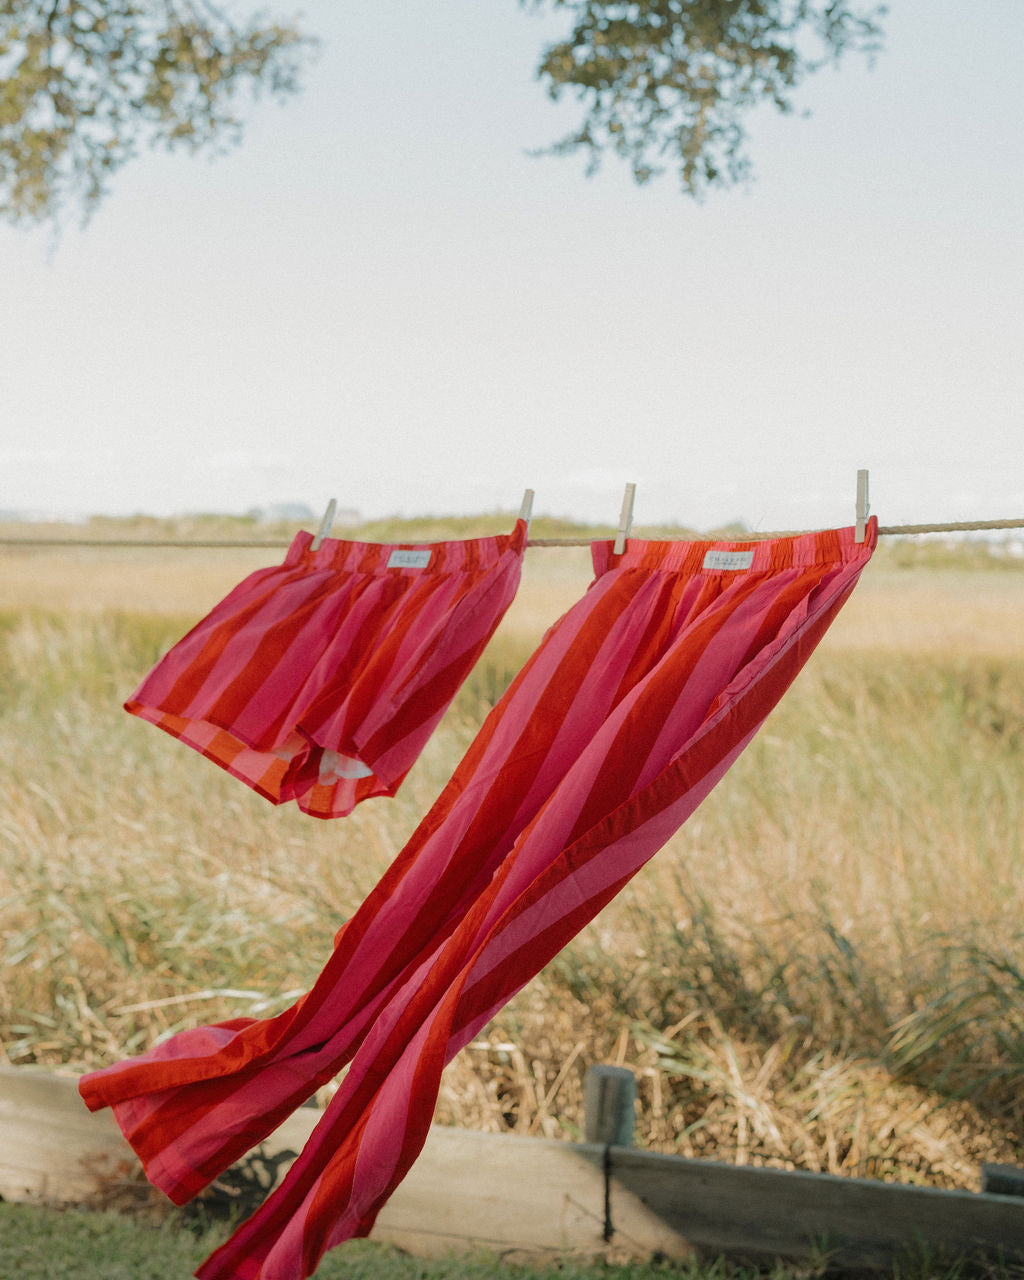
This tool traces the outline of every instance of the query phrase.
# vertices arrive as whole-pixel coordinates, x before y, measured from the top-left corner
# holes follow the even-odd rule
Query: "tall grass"
[[[583,1073],[596,1060],[630,1065],[641,1079],[638,1142],[655,1149],[740,1161],[971,1187],[981,1162],[1024,1159],[1024,918],[1022,760],[1024,749],[1024,574],[956,562],[906,568],[881,553],[829,637],[744,756],[689,823],[620,896],[446,1070],[438,1112],[439,1121],[563,1137],[581,1137]],[[403,844],[452,771],[488,708],[549,623],[586,585],[585,552],[532,552],[521,592],[502,629],[396,799],[367,802],[345,821],[320,824],[286,808],[274,809],[204,760],[119,708],[156,657],[241,573],[222,564],[224,583],[197,575],[194,608],[126,609],[134,574],[141,599],[168,568],[162,551],[138,556],[112,586],[105,554],[81,552],[62,599],[51,552],[38,579],[52,584],[46,610],[16,574],[0,622],[0,1041],[8,1061],[85,1068],[137,1051],[174,1029],[243,1014],[272,1015],[313,981],[337,931]]]

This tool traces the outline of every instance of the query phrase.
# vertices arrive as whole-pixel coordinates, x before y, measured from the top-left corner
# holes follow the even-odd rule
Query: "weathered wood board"
[[[943,1190],[691,1160],[627,1149],[434,1127],[419,1160],[380,1214],[373,1236],[425,1255],[486,1248],[513,1255],[576,1253],[625,1257],[683,1256],[692,1251],[797,1260],[818,1257],[825,1248],[835,1265],[883,1268],[901,1251],[919,1246],[953,1255],[982,1249],[1024,1259],[1024,1197]],[[89,1113],[78,1096],[74,1078],[22,1068],[0,1067],[0,1195],[7,1199],[96,1203],[115,1182],[137,1177],[138,1163],[109,1112]],[[320,1114],[304,1107],[287,1120],[261,1149],[267,1154],[300,1150]]]
[[[702,1251],[727,1252],[753,1257],[807,1258],[813,1251],[827,1250],[833,1262],[848,1268],[888,1268],[895,1254],[921,1246],[953,1256],[987,1250],[1024,1258],[1024,1198],[977,1193],[760,1167],[744,1167],[617,1149],[613,1163],[615,1177],[673,1229]]]
[[[576,1148],[571,1144],[507,1135],[493,1135],[434,1126],[419,1160],[379,1215],[373,1236],[425,1255],[480,1248],[529,1253],[615,1253],[637,1256],[686,1254],[690,1247],[624,1187],[612,1186],[611,1202],[616,1231],[611,1242],[605,1242],[605,1180],[598,1148]],[[0,1196],[13,1200],[35,1199],[70,1202],[108,1201],[111,1184],[135,1175],[139,1163],[108,1110],[90,1114],[79,1097],[74,1078],[0,1066]],[[263,1146],[263,1151],[300,1150],[321,1113],[303,1107],[286,1120]]]

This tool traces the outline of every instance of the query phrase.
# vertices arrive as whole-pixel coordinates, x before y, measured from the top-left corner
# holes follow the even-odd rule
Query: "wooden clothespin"
[[[633,510],[636,487],[636,483],[626,483],[625,490],[618,529],[613,549],[614,554],[619,555],[623,554],[625,546],[633,521]]]
[[[865,468],[857,471],[856,517],[855,534],[855,543],[861,543],[865,541],[866,532],[865,525],[870,512],[869,493],[869,472]]]
[[[518,518],[526,522],[528,527],[531,519],[534,497],[534,490],[527,488],[524,493],[523,499]]]
[[[323,518],[311,544],[311,550],[318,551],[324,538],[328,536],[331,528],[337,506],[336,499],[331,498],[328,504]]]

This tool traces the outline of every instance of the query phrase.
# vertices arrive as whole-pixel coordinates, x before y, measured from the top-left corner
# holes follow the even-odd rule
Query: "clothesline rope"
[[[290,546],[289,541],[272,540],[115,539],[0,537],[0,546],[144,548],[229,549],[281,549]],[[967,521],[879,526],[878,536],[927,534],[932,533],[1024,529],[1024,517],[997,520]],[[756,532],[719,537],[677,539],[681,541],[706,540],[741,542],[766,540],[801,535],[812,530]],[[557,547],[588,546],[599,538],[591,537],[529,538],[527,547]],[[415,543],[418,539],[398,539],[403,543]]]
[[[916,525],[879,526],[877,535],[906,535],[945,532],[959,532],[1024,528],[1024,517],[1001,520],[964,522],[950,522]],[[769,540],[784,537],[800,536],[813,530],[790,530],[788,531],[752,532],[719,538],[713,540],[739,542]],[[527,546],[547,546],[590,545],[594,538],[580,539],[529,539]]]

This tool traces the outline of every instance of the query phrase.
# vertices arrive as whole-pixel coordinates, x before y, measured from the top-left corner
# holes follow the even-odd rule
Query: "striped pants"
[[[84,1077],[79,1088],[91,1110],[110,1105],[154,1184],[182,1204],[257,1142],[347,1062],[349,1069],[300,1156],[261,1208],[196,1273],[203,1280],[305,1280],[328,1248],[371,1230],[377,1212],[414,1162],[426,1138],[444,1065],[603,907],[676,831],[736,759],[793,679],[851,592],[874,549],[877,527],[872,519],[862,545],[848,528],[754,544],[630,541],[621,557],[605,542],[593,544],[595,578],[586,595],[553,628],[491,714],[435,805],[368,898],[337,935],[334,950],[312,990],[281,1016],[265,1021],[241,1019],[181,1033],[145,1055]]]

